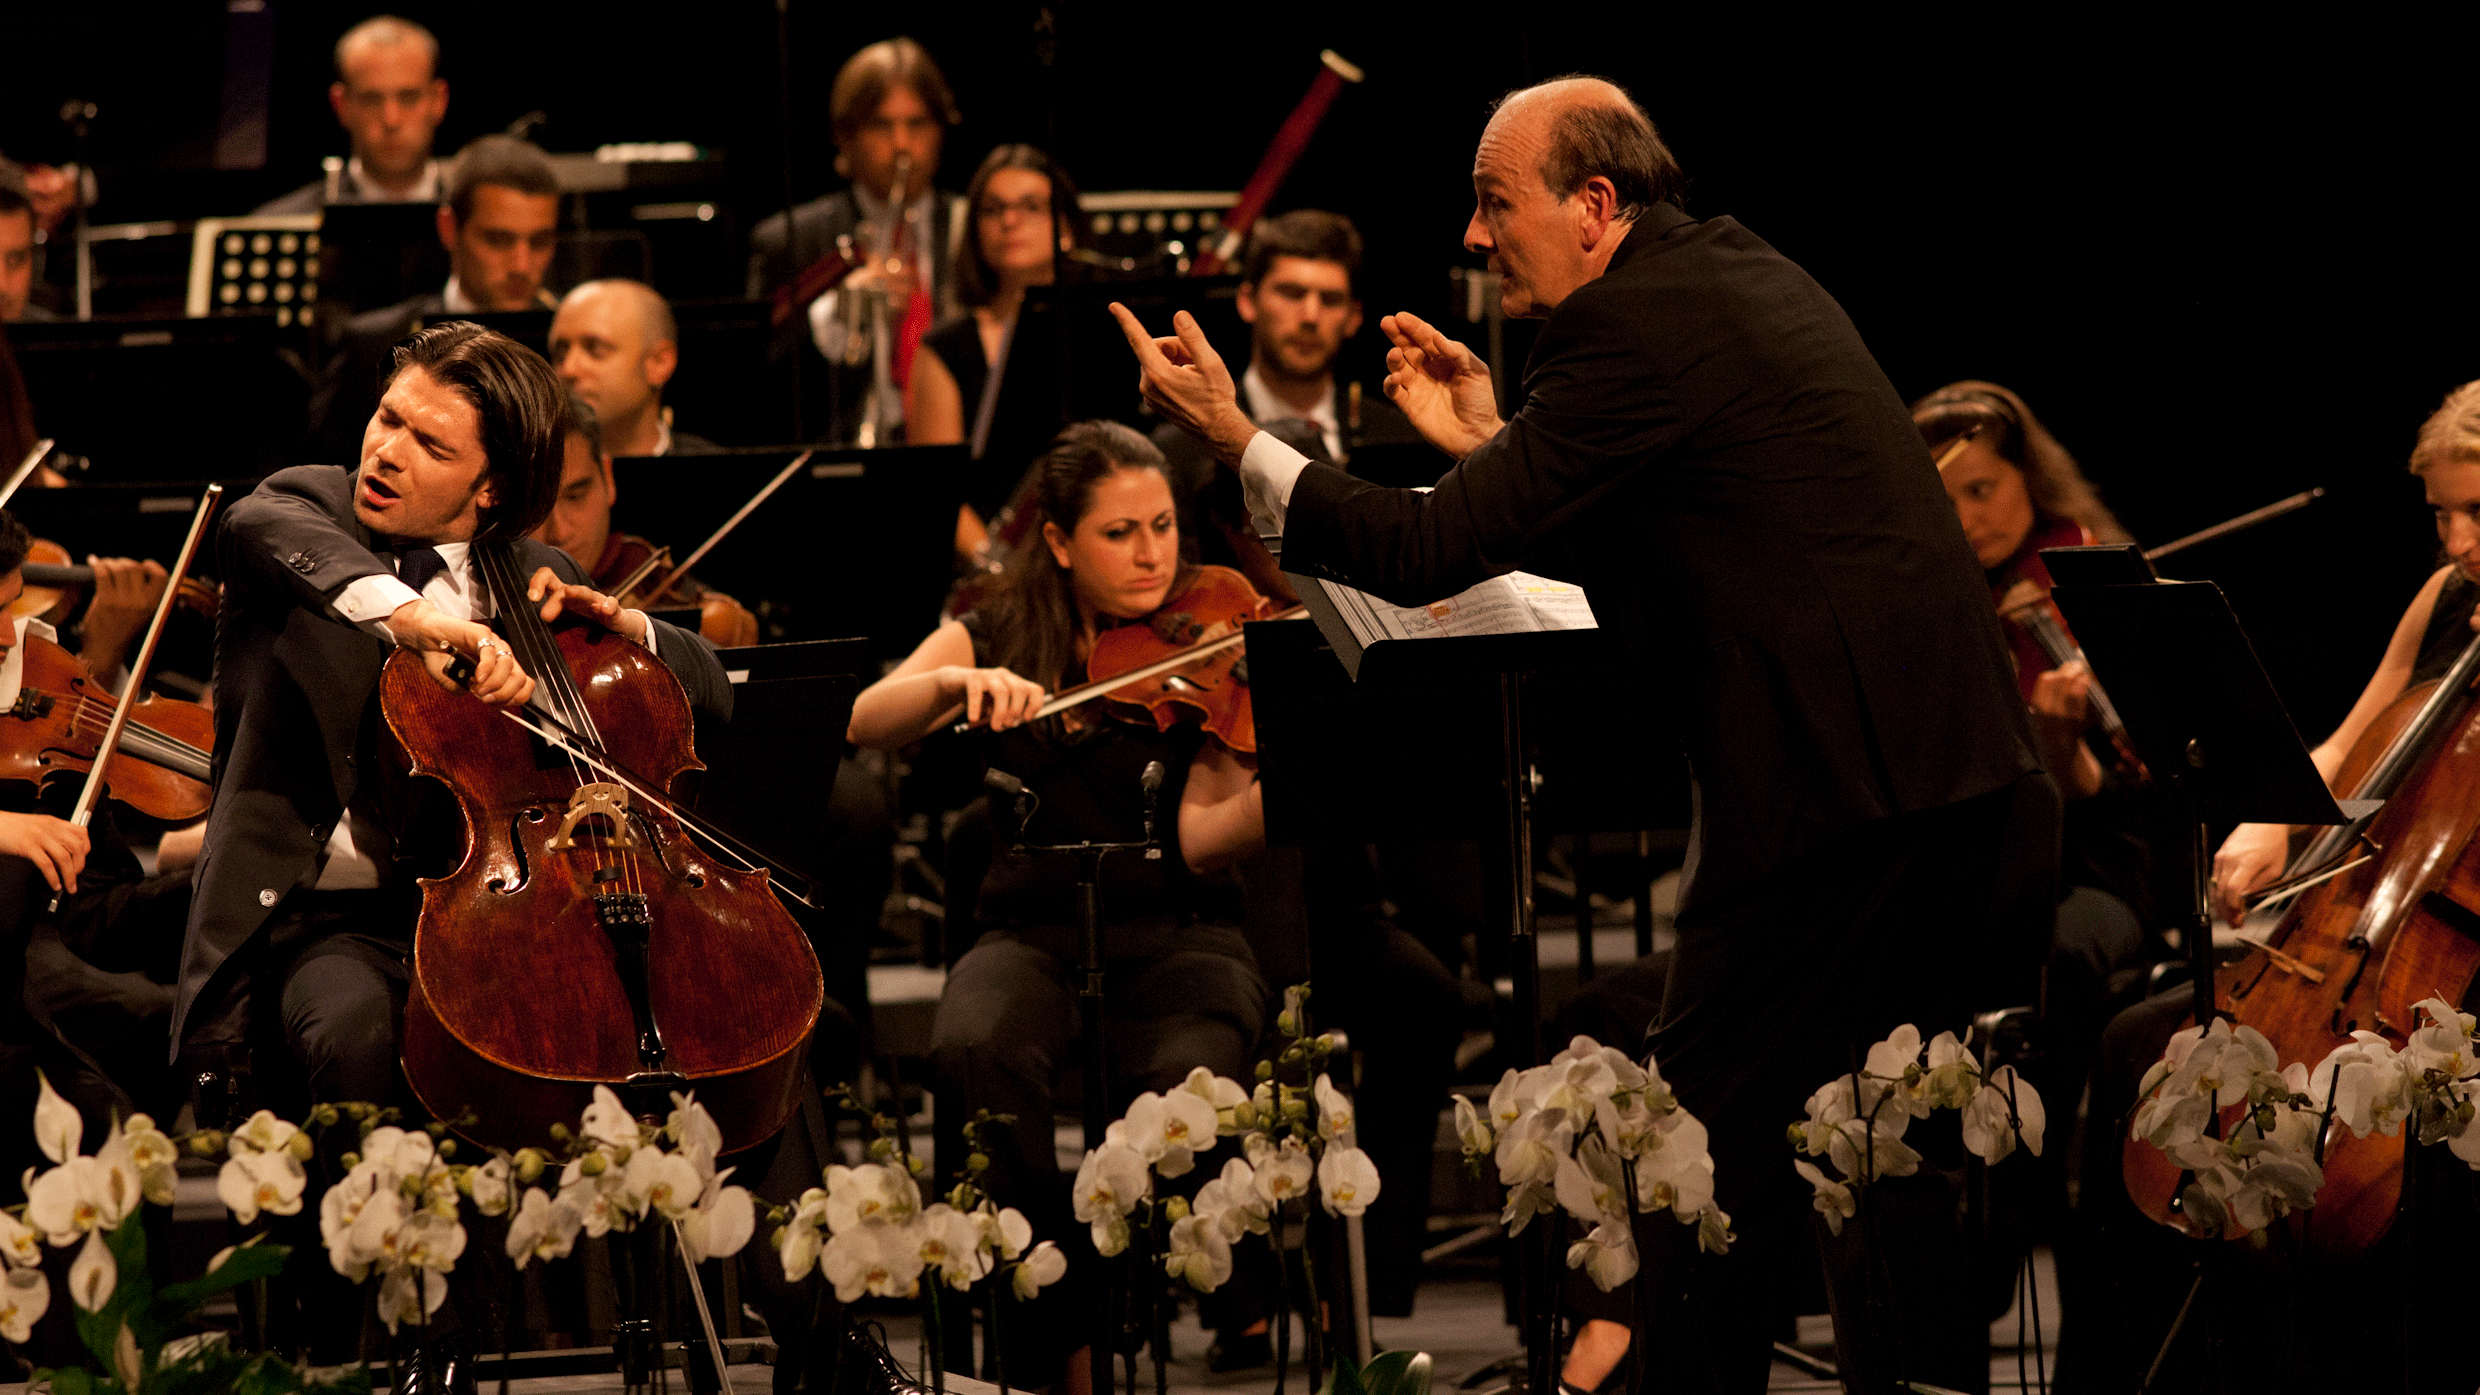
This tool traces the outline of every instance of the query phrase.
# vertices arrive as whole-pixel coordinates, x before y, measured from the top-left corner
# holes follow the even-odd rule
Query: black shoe
[[[1269,1333],[1254,1333],[1220,1334],[1207,1351],[1207,1363],[1210,1371],[1220,1374],[1266,1366],[1273,1360],[1272,1342]]]
[[[419,1343],[399,1365],[399,1395],[476,1395],[475,1363],[469,1340],[450,1338]]]

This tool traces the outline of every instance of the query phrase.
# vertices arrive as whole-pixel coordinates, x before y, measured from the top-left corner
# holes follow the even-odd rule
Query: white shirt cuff
[[[1263,535],[1282,535],[1291,493],[1302,470],[1310,463],[1306,456],[1262,430],[1251,439],[1239,464],[1245,497],[1252,521]]]
[[[395,575],[374,574],[356,580],[342,589],[331,604],[342,617],[380,638],[394,644],[395,636],[385,625],[385,620],[406,603],[420,599],[421,595]]]
[[[627,615],[637,614],[646,622],[636,641],[647,651],[660,657],[651,617],[646,616],[644,612],[633,609],[625,609],[615,620],[615,627],[623,626]]]

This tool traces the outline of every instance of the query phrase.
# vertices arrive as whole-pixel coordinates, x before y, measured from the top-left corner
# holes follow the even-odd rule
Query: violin
[[[596,626],[546,627],[506,540],[481,540],[471,552],[516,659],[538,686],[527,710],[487,712],[465,692],[442,690],[411,651],[394,654],[381,674],[382,716],[415,775],[446,785],[463,817],[463,856],[447,876],[422,880],[401,1053],[407,1076],[424,1105],[479,1145],[515,1149],[582,1111],[597,1083],[615,1088],[634,1112],[663,1112],[668,1092],[694,1090],[720,1126],[727,1152],[770,1138],[796,1106],[824,988],[808,938],[779,901],[767,869],[735,867],[707,849],[738,845],[682,806],[676,794],[701,764],[692,745],[690,708],[678,680],[638,643]]]
[[[1995,602],[2014,656],[2020,693],[2029,703],[2041,674],[2085,658],[2050,594],[2055,585],[2039,553],[2043,548],[2091,545],[2095,540],[2091,532],[2072,520],[2059,520],[2034,531],[1994,582]],[[2139,784],[2150,778],[2114,705],[2097,679],[2088,680],[2087,698],[2092,724],[2109,742],[2117,769]]]
[[[0,717],[0,779],[29,781],[41,789],[62,776],[90,772],[119,699],[100,685],[80,658],[56,642],[28,633],[18,645],[23,656],[19,695]],[[206,815],[210,804],[214,719],[205,707],[148,692],[136,699],[108,780],[110,796],[156,820],[183,823]]]
[[[2480,753],[2480,639],[2474,639],[2443,678],[2411,687],[2394,700],[2350,749],[2333,784],[2352,798],[2385,800],[2371,822],[2326,829],[2294,861],[2283,879],[2259,894],[2259,909],[2290,901],[2268,933],[2246,938],[2248,953],[2215,975],[2215,1010],[2265,1034],[2283,1062],[2317,1063],[2358,1029],[2380,1033],[2399,1050],[2416,1024],[2414,1003],[2431,995],[2460,1003],[2480,971],[2480,941],[2470,933],[2480,914]],[[2405,1135],[2357,1137],[2342,1123],[2328,1121],[2321,1153],[2325,1179],[2314,1208],[2296,1218],[2307,1249],[2319,1255],[2362,1255],[2389,1230],[2401,1201]],[[2129,1194],[2144,1214],[2164,1225],[2186,1229],[2176,1201],[2184,1179],[2175,1164],[2147,1142],[2130,1139],[2123,1144],[2122,1167]],[[2222,1112],[2225,1138],[2244,1105]]]
[[[699,633],[720,648],[746,647],[760,642],[757,617],[735,599],[682,574],[660,593],[646,593],[649,584],[671,570],[670,550],[635,535],[620,534],[609,552],[603,575],[621,578],[610,591],[623,605],[644,609],[693,604],[700,610]]]
[[[6,607],[7,616],[39,619],[58,625],[75,609],[84,589],[94,583],[94,566],[73,563],[67,550],[57,542],[38,538],[33,541],[22,568],[23,586],[20,596]],[[174,590],[181,604],[212,620],[220,603],[220,592],[213,583],[185,575]]]

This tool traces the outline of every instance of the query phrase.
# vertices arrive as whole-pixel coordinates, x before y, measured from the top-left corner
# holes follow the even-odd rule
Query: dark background
[[[1084,188],[1238,188],[1330,46],[1364,66],[1275,203],[1326,206],[1357,218],[1372,248],[1363,286],[1372,308],[1441,312],[1465,217],[1470,149],[1494,94],[1573,69],[1607,73],[1636,92],[1688,169],[1693,212],[1734,215],[1809,269],[1846,306],[1906,398],[1969,375],[2023,392],[2141,540],[2156,543],[2313,483],[2333,493],[2311,512],[2191,553],[2168,571],[2222,582],[2312,740],[2342,715],[2435,552],[2417,485],[2400,468],[2418,423],[2448,388],[2480,374],[2473,335],[2471,112],[2462,34],[2430,25],[2252,32],[2088,12],[1815,20],[1788,11],[1717,27],[1642,8],[1620,30],[1481,11],[1321,8],[1194,19],[1165,6],[1055,5],[1050,67],[1040,62],[1035,6],[908,8],[901,24],[859,7],[794,0],[789,18],[790,120],[778,100],[777,15],[766,2],[715,0],[667,9],[410,3],[400,9],[440,34],[453,97],[441,151],[539,109],[547,148],[579,151],[613,140],[688,140],[725,151],[744,221],[784,203],[833,187],[824,105],[834,67],[859,44],[907,28],[946,66],[966,115],[945,146],[948,188],[996,141],[1050,141]],[[314,177],[319,157],[345,148],[324,100],[332,40],[367,8],[237,0],[238,11],[106,3],[21,6],[7,22],[13,79],[0,99],[0,149],[22,159],[62,159],[61,98],[95,101],[91,154],[105,185],[100,222],[235,212]],[[268,92],[262,167],[216,169],[218,119]],[[225,163],[250,163],[257,150],[227,131]],[[1407,18],[1459,16],[1410,33]]]

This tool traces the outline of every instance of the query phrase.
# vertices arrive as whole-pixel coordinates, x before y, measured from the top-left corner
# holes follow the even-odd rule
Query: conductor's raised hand
[[[618,599],[587,586],[563,582],[551,567],[539,567],[528,583],[528,598],[540,605],[539,616],[547,625],[564,614],[577,616],[613,630],[632,640],[640,640],[650,622],[643,613],[622,607]]]
[[[1114,301],[1110,307],[1140,365],[1140,393],[1159,414],[1210,446],[1225,464],[1235,466],[1258,429],[1237,404],[1237,390],[1227,366],[1213,348],[1192,315],[1182,310],[1173,317],[1174,336],[1152,337],[1128,307]]]
[[[1383,384],[1385,392],[1428,442],[1460,460],[1497,434],[1504,424],[1498,413],[1496,391],[1488,366],[1465,346],[1450,339],[1422,319],[1405,311],[1382,317],[1380,327],[1393,346],[1386,357],[1390,371]]]
[[[466,691],[490,706],[520,708],[530,699],[535,684],[518,663],[508,645],[485,625],[452,617],[425,600],[416,599],[399,607],[385,623],[399,645],[420,652],[426,670],[443,689]],[[470,665],[469,675],[460,671]]]
[[[982,668],[953,666],[942,671],[942,685],[949,702],[963,705],[962,721],[968,725],[986,726],[992,730],[1005,730],[1033,720],[1048,695],[1041,686],[1003,667]]]

